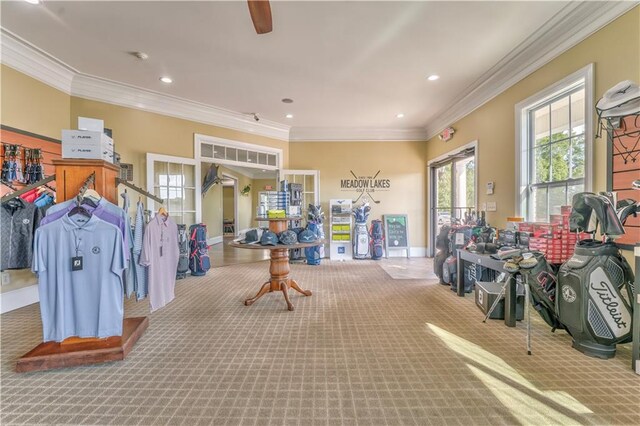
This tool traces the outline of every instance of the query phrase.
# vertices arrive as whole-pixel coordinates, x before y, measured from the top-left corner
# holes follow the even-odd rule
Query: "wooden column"
[[[101,160],[77,159],[60,159],[52,161],[55,167],[56,179],[56,193],[58,202],[65,201],[76,196],[87,178],[95,171],[95,179],[94,186],[89,187],[94,189],[107,200],[112,203],[118,205],[116,179],[119,175],[119,167],[111,163]]]

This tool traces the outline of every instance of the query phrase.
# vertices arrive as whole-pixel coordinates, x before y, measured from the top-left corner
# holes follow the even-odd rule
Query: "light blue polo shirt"
[[[93,215],[90,219],[78,214],[71,217],[67,215],[36,230],[34,245],[34,257],[32,270],[38,274],[39,284],[40,307],[43,326],[43,341],[61,341],[71,336],[86,337],[105,337],[122,335],[123,319],[124,315],[122,274],[126,264],[121,231],[115,226]],[[72,258],[76,256],[76,246],[78,256],[82,256],[82,270],[72,271]]]

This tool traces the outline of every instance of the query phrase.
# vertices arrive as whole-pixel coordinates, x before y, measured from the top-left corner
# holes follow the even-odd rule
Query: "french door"
[[[196,161],[188,158],[169,156],[159,154],[147,153],[147,190],[165,201],[163,206],[176,223],[188,225],[201,222],[201,184]],[[152,200],[148,200],[148,209],[154,212],[162,206]]]
[[[466,216],[476,211],[476,172],[475,149],[468,149],[450,156],[436,163],[430,164],[431,175],[430,179],[431,185],[430,236],[430,248],[433,255],[435,251],[435,240],[443,226],[464,222]]]

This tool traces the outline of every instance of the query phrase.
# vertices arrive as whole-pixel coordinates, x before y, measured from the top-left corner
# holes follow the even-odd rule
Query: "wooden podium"
[[[148,326],[148,317],[124,318],[123,336],[113,336],[106,338],[85,338],[71,337],[61,342],[43,342],[23,356],[17,360],[16,372],[28,372],[122,360],[126,357]],[[112,204],[118,204],[116,179],[119,174],[119,167],[111,163],[101,160],[65,159],[53,160],[56,177],[56,197],[59,202],[74,198],[90,176],[94,175],[92,188]]]

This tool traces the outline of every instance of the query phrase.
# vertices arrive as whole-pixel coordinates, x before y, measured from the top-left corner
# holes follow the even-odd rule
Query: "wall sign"
[[[406,250],[407,257],[410,257],[409,249],[408,226],[408,216],[405,214],[397,214],[395,215],[383,215],[383,221],[385,233],[385,257],[388,258],[389,250],[398,249]]]
[[[355,203],[365,194],[373,201],[377,204],[380,202],[370,195],[373,194],[390,190],[391,186],[390,179],[385,179],[380,176],[381,170],[378,170],[374,175],[356,175],[351,169],[350,172],[351,176],[348,178],[340,180],[340,191],[352,191],[360,194],[354,202]]]

